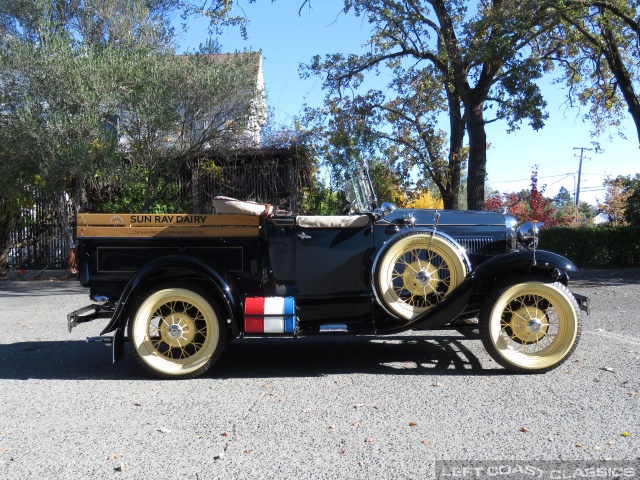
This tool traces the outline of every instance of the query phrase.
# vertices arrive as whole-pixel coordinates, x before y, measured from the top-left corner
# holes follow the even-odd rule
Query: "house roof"
[[[222,63],[237,59],[242,59],[247,61],[255,70],[256,75],[260,73],[262,66],[262,54],[259,52],[238,52],[234,53],[206,54],[201,54],[197,53],[193,54],[183,54],[178,56],[187,60],[195,58],[202,59],[208,59],[216,63]]]

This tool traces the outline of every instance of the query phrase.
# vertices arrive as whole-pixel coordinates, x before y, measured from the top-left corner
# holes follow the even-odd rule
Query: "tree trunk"
[[[603,37],[606,47],[605,57],[612,72],[618,83],[618,86],[628,107],[628,110],[635,124],[639,143],[640,146],[640,101],[634,90],[631,75],[627,69],[622,58],[614,36],[610,28],[608,28],[608,23],[605,23],[603,29]]]
[[[191,183],[192,213],[203,213],[204,211],[201,199],[201,193],[200,170],[200,160],[196,159],[191,162],[190,166],[191,176]]]
[[[459,209],[459,195],[461,183],[461,172],[464,155],[463,140],[464,142],[465,126],[462,119],[461,106],[461,102],[459,96],[454,92],[447,92],[449,109],[450,133],[448,167],[448,172],[447,176],[449,180],[448,198],[443,197],[444,207],[448,209]]]
[[[473,210],[484,210],[484,191],[486,176],[486,167],[487,159],[486,152],[487,142],[482,108],[483,104],[480,102],[468,106],[466,110],[467,120],[467,131],[469,135],[469,153],[468,170],[467,191],[468,209]]]

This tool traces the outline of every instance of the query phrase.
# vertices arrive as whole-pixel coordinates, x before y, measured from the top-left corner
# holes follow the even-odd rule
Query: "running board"
[[[347,326],[344,324],[322,324],[324,325],[320,325],[319,330],[320,333],[326,333],[343,332],[347,332]]]
[[[99,336],[95,337],[87,337],[85,341],[87,342],[85,343],[102,343],[106,345],[104,346],[112,346],[113,342],[113,337],[109,336]]]

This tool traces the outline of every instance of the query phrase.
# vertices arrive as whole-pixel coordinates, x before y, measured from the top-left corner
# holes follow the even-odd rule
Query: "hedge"
[[[540,232],[539,248],[560,254],[568,258],[580,268],[614,268],[640,266],[640,226],[628,226],[626,227],[582,227],[578,228],[558,227],[542,228]]]

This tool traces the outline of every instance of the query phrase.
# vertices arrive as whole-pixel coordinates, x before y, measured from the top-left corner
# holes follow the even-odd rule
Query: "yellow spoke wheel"
[[[506,368],[517,372],[541,373],[551,370],[564,362],[575,348],[580,335],[578,317],[579,308],[571,292],[561,283],[544,283],[545,279],[534,277],[523,277],[499,287],[490,294],[480,313],[481,334],[484,345],[490,355],[500,364]]]
[[[158,376],[165,378],[191,378],[204,373],[219,356],[226,341],[226,330],[222,324],[213,302],[209,298],[207,294],[196,287],[190,288],[180,288],[171,287],[159,289],[144,295],[129,325],[129,338],[137,357],[144,367]]]
[[[374,271],[375,285],[378,300],[389,313],[400,318],[413,319],[439,303],[464,280],[467,274],[467,270],[463,252],[459,247],[443,237],[436,234],[432,238],[431,234],[410,232],[391,241],[377,261]]]

